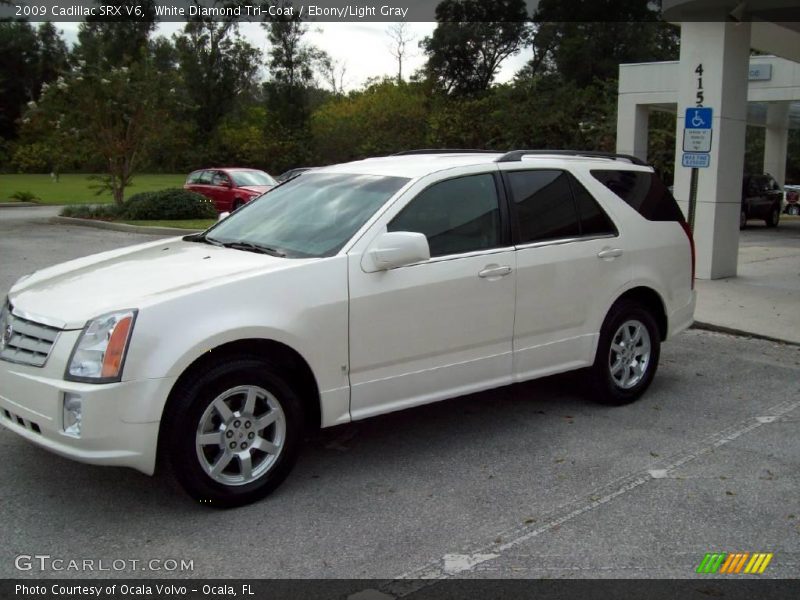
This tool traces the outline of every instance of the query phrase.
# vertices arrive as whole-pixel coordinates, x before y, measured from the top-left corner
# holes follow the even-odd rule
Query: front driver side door
[[[437,182],[424,189],[388,223],[387,230],[425,233],[431,250],[431,260],[375,273],[363,272],[360,253],[349,256],[351,417],[357,419],[510,383],[512,371],[512,346],[515,294],[515,252],[511,245],[505,210],[501,211],[496,174],[480,173]]]

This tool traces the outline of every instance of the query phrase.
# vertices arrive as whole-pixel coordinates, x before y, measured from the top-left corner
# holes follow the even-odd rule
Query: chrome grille
[[[13,315],[7,308],[3,313],[3,318],[0,322],[0,359],[16,363],[40,367],[44,366],[60,331],[59,329],[41,324]]]

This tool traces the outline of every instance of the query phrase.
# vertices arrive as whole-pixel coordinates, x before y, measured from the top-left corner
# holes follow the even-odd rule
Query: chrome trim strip
[[[619,237],[618,235],[608,234],[603,235],[586,236],[548,240],[523,244],[516,246],[516,250],[566,244],[575,242],[588,241],[602,239],[615,239]]]
[[[67,330],[65,321],[60,320],[31,313],[21,310],[13,306],[13,305],[9,300],[9,305],[11,309],[11,313],[16,316],[31,322],[60,330]]]

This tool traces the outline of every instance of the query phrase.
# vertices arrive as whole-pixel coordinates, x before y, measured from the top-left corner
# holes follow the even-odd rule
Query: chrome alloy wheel
[[[230,389],[217,396],[208,406],[200,419],[196,434],[196,452],[201,465],[207,475],[216,481],[225,485],[246,485],[260,478],[273,466],[280,455],[286,439],[286,418],[281,405],[271,393],[259,386],[238,386]]]
[[[616,386],[622,389],[630,389],[636,386],[645,376],[649,367],[651,354],[651,341],[647,327],[638,320],[632,319],[622,324],[613,336],[609,352],[609,368],[611,376]]]

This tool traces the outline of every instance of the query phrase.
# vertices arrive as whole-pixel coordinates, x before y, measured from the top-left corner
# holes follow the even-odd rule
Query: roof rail
[[[549,150],[535,149],[533,150],[514,150],[506,153],[495,161],[498,162],[516,162],[521,161],[523,156],[530,155],[546,155],[569,156],[581,156],[588,157],[605,158],[617,160],[625,160],[633,164],[643,166],[648,166],[646,162],[637,157],[631,155],[592,151],[566,150]]]
[[[444,148],[440,149],[415,149],[398,152],[390,156],[420,155],[433,154],[472,154],[476,153],[480,154],[484,154],[488,153],[495,154],[502,152],[497,150],[473,149],[461,149]]]

